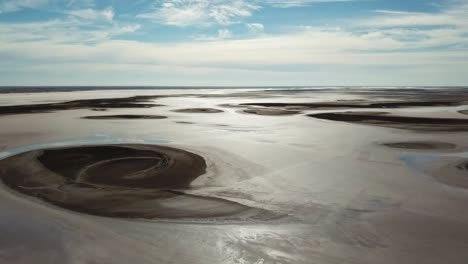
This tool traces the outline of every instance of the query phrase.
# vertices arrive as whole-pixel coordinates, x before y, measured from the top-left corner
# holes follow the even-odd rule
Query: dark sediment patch
[[[457,168],[462,171],[466,173],[464,174],[467,174],[468,176],[468,161],[463,161],[463,162],[457,165]]]
[[[276,102],[272,103],[266,102],[234,104],[222,104],[221,107],[236,108],[244,108],[238,112],[244,113],[248,113],[262,115],[291,115],[300,113],[302,111],[313,110],[336,109],[391,109],[415,107],[451,106],[455,106],[463,104],[466,101],[460,100],[421,100],[417,101],[410,98],[405,101],[397,101],[393,100],[379,101],[378,102],[361,99],[347,100],[340,99],[336,101],[326,102],[301,102],[297,103],[295,102],[287,103]]]
[[[378,126],[414,130],[437,131],[468,131],[468,119],[444,118],[413,117],[409,116],[404,116],[388,115],[384,113],[376,112],[378,113],[370,112],[335,112],[331,113],[310,114],[307,116],[315,118],[336,121],[340,121]]]
[[[429,173],[431,175],[438,181],[444,184],[455,187],[464,188],[468,188],[468,160],[464,159],[459,159],[452,161],[448,162],[441,166],[435,169],[430,170]]]
[[[468,110],[460,110],[459,113],[466,115],[468,115]]]
[[[270,108],[251,108],[247,109],[241,110],[242,113],[255,114],[255,115],[272,116],[278,116],[293,115],[301,113],[300,111],[289,110]]]
[[[457,145],[450,143],[441,142],[429,141],[410,141],[406,142],[402,142],[386,143],[382,144],[382,145],[393,148],[407,149],[416,150],[448,150],[455,149]]]
[[[445,101],[456,102],[460,104],[465,104],[468,100],[468,89],[465,87],[433,87],[429,88],[425,87],[404,87],[388,89],[384,88],[366,88],[362,87],[357,89],[345,89],[344,92],[349,94],[379,99],[386,98],[395,100],[418,101]],[[335,92],[342,92],[339,90],[335,90]]]
[[[175,123],[182,124],[196,124],[194,122],[182,121],[175,121]]]
[[[389,109],[415,107],[445,106],[454,106],[461,105],[463,102],[455,101],[386,101],[380,102],[358,101],[337,101],[333,102],[324,102],[302,103],[245,103],[239,105],[246,106],[254,106],[267,107],[282,108],[294,110],[305,110],[328,109],[351,108],[355,108],[366,109],[370,108]]]
[[[84,213],[108,217],[177,219],[181,218],[196,219],[201,218],[242,219],[246,217],[255,219],[264,217],[269,214],[265,210],[253,208],[234,202],[218,198],[198,196],[184,193],[196,178],[205,173],[206,164],[202,156],[183,150],[164,146],[131,144],[133,145],[103,145],[35,150],[9,157],[0,161],[0,177],[5,184],[15,190],[64,208]]]
[[[64,110],[85,109],[90,109],[102,111],[108,108],[149,108],[163,105],[148,103],[153,99],[160,98],[160,96],[133,96],[135,97],[119,98],[111,98],[93,99],[77,100],[57,103],[22,105],[4,106],[0,106],[0,115],[33,113],[40,113]]]
[[[172,110],[173,112],[186,113],[220,113],[225,111],[217,109],[211,108],[187,108],[185,109],[180,109]]]
[[[444,101],[457,102],[461,104],[468,101],[468,91],[467,87],[446,87],[442,86],[438,87],[394,87],[390,88],[378,87],[348,87],[344,86],[339,88],[317,88],[285,89],[270,89],[263,92],[268,93],[281,94],[285,95],[307,93],[305,94],[324,93],[345,94],[362,97],[366,97],[370,99],[388,99],[402,101]]]
[[[220,104],[217,106],[221,107],[226,108],[245,108],[245,106],[238,104]]]
[[[114,119],[166,119],[167,117],[168,116],[152,115],[105,115],[103,116],[86,116],[81,118],[86,119],[95,119],[99,120]]]

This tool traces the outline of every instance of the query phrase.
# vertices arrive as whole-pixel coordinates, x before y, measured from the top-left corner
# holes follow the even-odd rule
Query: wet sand
[[[98,120],[115,119],[166,119],[167,117],[168,116],[152,115],[105,115],[103,116],[85,116],[81,118],[86,119],[94,119]]]

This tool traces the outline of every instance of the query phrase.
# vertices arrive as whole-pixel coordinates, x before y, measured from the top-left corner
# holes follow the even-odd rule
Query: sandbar
[[[63,110],[86,109],[97,110],[102,111],[108,108],[149,108],[163,105],[158,104],[148,103],[153,99],[159,98],[162,96],[132,96],[134,97],[116,98],[111,98],[89,99],[78,100],[54,103],[22,105],[4,106],[0,106],[0,115],[18,114],[51,112]]]
[[[468,131],[468,119],[456,118],[439,118],[419,117],[407,116],[387,115],[386,113],[378,112],[351,112],[336,112],[328,113],[310,114],[307,116],[315,118],[335,121],[339,121],[362,124],[394,128],[414,130],[437,131]]]

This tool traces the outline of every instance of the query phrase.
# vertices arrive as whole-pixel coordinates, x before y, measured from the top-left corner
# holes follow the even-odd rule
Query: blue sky
[[[116,1],[111,0],[0,0],[0,85],[176,85],[217,86],[348,85],[414,86],[419,85],[468,85],[468,0],[404,0],[155,0]]]

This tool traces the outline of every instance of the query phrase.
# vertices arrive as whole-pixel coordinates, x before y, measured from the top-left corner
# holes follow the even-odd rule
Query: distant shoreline
[[[56,92],[92,91],[96,91],[105,90],[109,91],[116,90],[173,90],[196,89],[208,89],[212,90],[221,89],[261,89],[284,90],[320,90],[343,89],[357,88],[364,89],[428,89],[468,89],[468,86],[0,86],[0,94],[19,93],[33,93]]]
[[[262,89],[275,88],[284,89],[297,89],[310,88],[310,86],[283,86],[279,87],[263,86],[248,86],[244,87],[236,86],[0,86],[0,94],[11,93],[32,93],[55,92],[62,92],[85,91],[94,91],[105,90],[109,91],[114,90],[172,90],[195,89]]]

